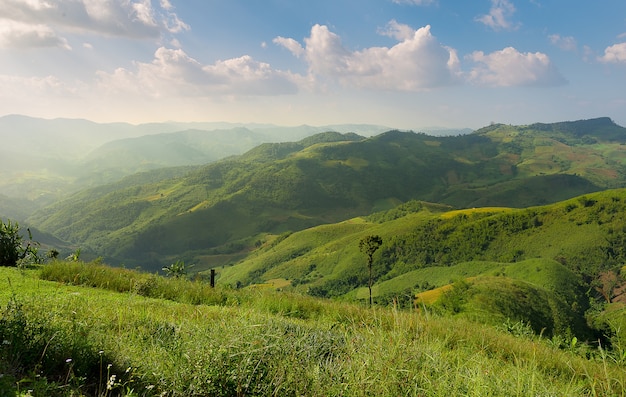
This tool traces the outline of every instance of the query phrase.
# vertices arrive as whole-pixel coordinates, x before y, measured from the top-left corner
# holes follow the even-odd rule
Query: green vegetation
[[[431,304],[434,310],[492,325],[509,321],[526,323],[532,331],[550,337],[578,338],[583,341],[601,340],[606,343],[622,331],[605,319],[604,304],[623,301],[626,287],[622,268],[626,262],[626,190],[620,189],[590,194],[550,205],[525,209],[487,208],[448,211],[446,207],[412,201],[392,210],[332,225],[324,225],[288,235],[279,241],[261,246],[249,257],[233,266],[219,270],[219,283],[237,286],[252,283],[272,283],[281,279],[280,289],[287,291],[297,291],[316,296],[366,302],[369,297],[370,279],[362,269],[362,254],[355,243],[373,235],[380,236],[383,243],[373,256],[371,296],[376,304],[412,308]]]
[[[13,222],[8,219],[6,223],[0,219],[0,266],[23,266],[28,264],[41,262],[41,258],[39,257],[37,243],[33,242],[32,235],[29,229],[27,230],[29,235],[28,241],[24,245],[23,237],[20,233],[20,228],[17,222]]]
[[[410,200],[437,202],[463,208],[492,206],[523,207],[548,204],[604,189],[624,186],[626,179],[625,149],[619,138],[625,131],[607,118],[577,122],[523,126],[494,125],[464,136],[436,137],[408,132],[392,131],[367,139],[354,134],[323,133],[295,142],[263,144],[238,157],[231,157],[212,164],[183,170],[144,173],[113,184],[84,191],[32,215],[28,220],[30,224],[104,257],[111,263],[122,263],[155,271],[178,259],[197,264],[196,270],[201,271],[235,262],[245,256],[264,237],[340,221],[392,208]]]
[[[7,285],[0,289],[0,303],[5,305],[0,317],[0,387],[21,394],[50,395],[445,395],[625,395],[626,330],[626,166],[621,139],[624,129],[605,118],[578,122],[521,126],[492,125],[465,137],[435,137],[394,130],[367,140],[355,134],[324,133],[296,142],[260,145],[245,154],[205,166],[138,174],[113,184],[81,192],[30,217],[30,222],[69,241],[62,250],[75,250],[63,261],[50,254],[51,263],[28,269],[25,252],[37,252],[34,244],[22,244],[16,223],[2,224],[3,253],[18,254],[2,264],[20,268],[0,268]],[[104,266],[113,258],[153,273]],[[106,257],[84,264],[78,246]],[[208,272],[218,271],[217,289],[206,284]]]
[[[277,395],[397,396],[402,395],[543,395],[618,396],[626,394],[626,371],[618,350],[568,341],[567,346],[526,333],[524,325],[508,321],[496,327],[473,323],[466,319],[438,315],[434,310],[402,312],[391,308],[374,309],[259,288],[235,290],[221,287],[212,290],[204,282],[167,278],[96,264],[58,261],[34,270],[0,269],[0,389],[11,394],[41,396],[94,395],[100,396]],[[196,300],[183,296],[182,291],[197,290]],[[152,282],[153,289],[138,287]]]

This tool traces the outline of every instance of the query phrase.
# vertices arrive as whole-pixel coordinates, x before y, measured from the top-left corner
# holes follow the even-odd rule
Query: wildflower
[[[65,360],[66,363],[70,363],[73,361],[71,360],[73,359],[69,358]]]
[[[101,350],[97,353],[100,355],[101,355],[105,352],[102,350]]]
[[[10,345],[11,343],[10,341],[5,339],[5,340],[2,341],[2,344],[5,345]]]
[[[107,383],[107,390],[112,390],[115,385],[116,377],[116,376],[114,373],[110,378],[108,382]]]

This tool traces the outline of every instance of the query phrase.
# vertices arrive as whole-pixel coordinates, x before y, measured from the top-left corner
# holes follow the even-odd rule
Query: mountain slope
[[[81,189],[114,182],[125,176],[162,167],[183,166],[204,164],[233,155],[238,155],[264,142],[278,142],[304,138],[308,136],[330,130],[329,127],[307,125],[288,127],[263,124],[223,123],[196,122],[192,123],[171,122],[134,125],[123,123],[97,123],[86,120],[68,119],[47,120],[17,115],[0,116],[0,194],[23,201],[30,200],[31,207],[40,208]],[[347,132],[360,128],[367,136],[389,130],[384,127],[372,125],[336,125],[331,130]],[[23,220],[21,210],[7,206],[1,215]]]
[[[315,294],[326,296],[342,295],[366,284],[366,275],[363,269],[364,258],[358,249],[358,241],[366,235],[379,234],[385,242],[375,256],[377,265],[374,270],[375,279],[379,282],[373,289],[386,294],[401,294],[404,289],[419,290],[426,280],[429,287],[438,287],[450,283],[455,277],[454,266],[475,261],[496,263],[489,266],[476,265],[478,270],[464,268],[456,274],[460,277],[471,277],[487,272],[510,273],[511,269],[507,264],[535,258],[557,261],[588,281],[605,271],[618,269],[626,260],[626,220],[621,216],[626,210],[626,188],[590,194],[550,205],[525,209],[489,208],[450,211],[439,207],[414,202],[405,204],[393,210],[332,225],[325,225],[295,233],[276,243],[269,242],[248,258],[219,272],[224,283],[259,283],[278,278],[296,280],[298,288],[314,289]],[[447,268],[444,278],[427,276],[427,268]]]
[[[53,231],[63,238],[124,262],[156,269],[169,261],[182,258],[197,263],[200,269],[223,264],[238,259],[266,235],[299,230],[325,223],[331,223],[389,208],[412,199],[446,203],[459,207],[488,206],[492,205],[518,207],[544,204],[611,187],[625,185],[626,177],[622,143],[614,140],[626,131],[605,118],[594,122],[587,121],[564,123],[567,128],[522,126],[518,127],[494,125],[468,135],[452,137],[437,137],[394,130],[368,139],[354,134],[323,133],[297,142],[260,145],[243,155],[197,168],[184,176],[116,189],[109,187],[104,196],[101,189],[86,191],[33,216],[30,221],[44,230]],[[599,133],[586,129],[588,125],[598,128]]]
[[[626,220],[622,215],[626,210],[626,189],[617,189],[582,196],[554,204],[524,209],[498,208],[453,210],[417,202],[407,203],[393,210],[331,225],[324,225],[269,240],[246,258],[234,265],[218,269],[219,283],[237,286],[251,284],[275,284],[286,290],[296,290],[317,296],[368,301],[368,273],[365,256],[359,249],[359,240],[370,235],[380,235],[384,243],[374,256],[372,295],[377,303],[413,306],[416,295],[419,303],[438,304],[444,311],[497,325],[507,321],[528,323],[538,333],[567,335],[570,331],[579,337],[594,338],[584,316],[592,302],[620,302],[626,285],[622,268],[626,260]]]

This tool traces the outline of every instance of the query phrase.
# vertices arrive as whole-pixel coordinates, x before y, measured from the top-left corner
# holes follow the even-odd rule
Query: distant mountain
[[[467,128],[456,128],[456,129],[441,127],[427,127],[416,130],[416,132],[422,132],[428,135],[439,136],[450,136],[465,135],[474,132],[474,130]]]
[[[338,125],[331,127],[296,126],[286,127],[262,124],[195,122],[187,123],[173,122],[133,125],[126,123],[95,123],[87,120],[69,119],[58,119],[48,120],[16,115],[0,117],[0,193],[12,198],[31,201],[34,207],[52,203],[59,198],[81,189],[115,181],[127,175],[162,167],[205,164],[228,156],[240,154],[264,142],[295,141],[317,133],[332,130],[347,132],[363,130],[365,135],[381,133],[389,128],[369,125]],[[22,216],[19,209],[12,210],[6,205],[8,217]]]
[[[198,268],[227,263],[241,258],[268,235],[274,235],[347,219],[394,207],[400,203],[415,199],[447,204],[461,208],[484,206],[524,207],[551,203],[587,193],[626,185],[626,165],[621,137],[626,137],[626,130],[607,119],[564,123],[561,127],[491,125],[468,135],[437,137],[409,132],[391,131],[369,138],[354,134],[323,133],[294,142],[261,144],[244,154],[190,169],[185,175],[180,168],[174,176],[152,172],[149,181],[129,183],[128,178],[114,184],[84,191],[34,214],[28,221],[43,230],[55,233],[61,238],[130,265],[158,269],[169,261],[183,258],[198,264]]]

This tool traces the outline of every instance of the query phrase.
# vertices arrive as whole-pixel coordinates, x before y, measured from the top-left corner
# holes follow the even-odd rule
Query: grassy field
[[[501,396],[622,396],[626,394],[626,365],[618,351],[599,346],[568,343],[567,348],[524,331],[523,325],[509,323],[494,327],[437,314],[430,310],[402,311],[391,308],[373,308],[258,288],[236,290],[220,287],[212,289],[200,281],[167,279],[149,274],[96,264],[58,262],[26,271],[0,267],[0,395],[63,396],[91,395],[104,396],[445,396],[456,395]]]

